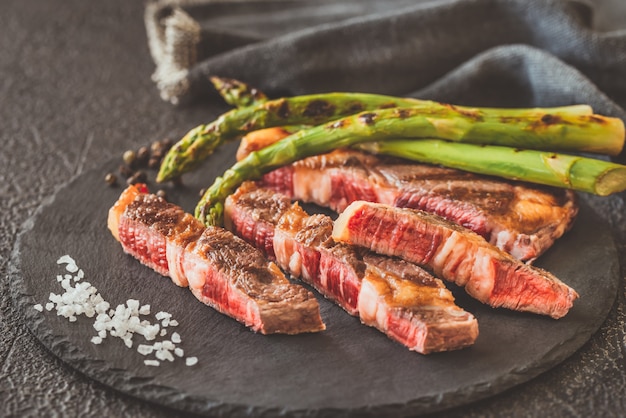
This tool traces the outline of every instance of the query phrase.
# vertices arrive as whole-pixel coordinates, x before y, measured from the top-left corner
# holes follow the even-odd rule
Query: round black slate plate
[[[490,396],[532,378],[561,362],[583,345],[602,323],[615,299],[619,277],[617,253],[607,224],[584,203],[575,227],[536,263],[551,271],[581,294],[572,311],[562,320],[487,308],[456,292],[458,303],[478,317],[481,333],[474,347],[460,351],[423,356],[410,351],[386,338],[382,333],[364,326],[328,301],[320,299],[322,314],[328,330],[318,334],[293,336],[261,336],[248,331],[245,327],[199,303],[188,290],[179,288],[125,254],[106,228],[106,213],[122,191],[122,187],[108,188],[103,181],[105,172],[117,169],[118,159],[96,170],[86,172],[58,190],[25,225],[16,243],[10,267],[13,297],[26,324],[50,351],[77,370],[115,389],[149,401],[192,412],[209,414],[329,416],[346,415],[411,415],[453,407]],[[156,367],[145,366],[141,354],[126,348],[120,339],[108,338],[100,346],[91,343],[93,321],[81,316],[75,324],[50,312],[37,312],[32,306],[46,303],[50,292],[63,292],[55,276],[63,271],[55,260],[68,253],[85,272],[85,276],[113,306],[132,298],[151,305],[153,313],[164,309],[180,322],[178,329],[186,355],[199,357],[198,365],[187,367],[181,360]],[[192,212],[200,188],[207,185],[233,161],[233,145],[218,152],[202,172],[186,178],[186,187],[168,190],[170,199]],[[143,341],[136,335],[135,346]]]

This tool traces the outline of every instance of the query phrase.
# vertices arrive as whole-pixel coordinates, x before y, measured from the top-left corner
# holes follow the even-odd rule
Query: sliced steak
[[[130,186],[109,211],[108,226],[115,238],[119,240],[124,251],[161,274],[169,277],[180,286],[189,286],[194,295],[202,302],[248,326],[253,330],[264,334],[279,333],[291,334],[320,331],[325,328],[321,320],[318,302],[313,294],[302,286],[291,284],[276,265],[266,259],[260,251],[225,229],[214,227],[207,228],[181,208],[134,186]]]
[[[423,211],[361,201],[357,201],[348,206],[335,222],[332,236],[336,241],[361,246],[381,254],[400,257],[408,261],[430,268],[438,276],[465,288],[468,294],[480,301],[494,307],[503,307],[514,310],[531,312],[559,318],[566,314],[578,296],[576,292],[547,271],[525,264],[490,244],[483,237],[440,217]]]
[[[266,189],[259,189],[254,183],[246,183],[226,200],[225,213],[228,227],[273,257],[281,268],[315,287],[318,291],[369,326],[376,327],[392,339],[415,351],[422,353],[459,349],[473,344],[478,334],[478,326],[475,318],[454,304],[454,298],[442,282],[415,265],[399,259],[376,255],[353,246],[335,243],[331,238],[333,224],[331,218],[323,215],[308,216],[296,203],[292,205],[289,198]]]
[[[314,203],[341,212],[352,202],[358,200],[382,203],[394,206],[419,209],[442,216],[483,236],[486,240],[521,260],[533,260],[544,252],[571,227],[578,211],[576,195],[573,191],[533,185],[478,175],[453,169],[423,164],[408,163],[404,160],[380,157],[349,150],[338,150],[328,154],[307,158],[267,174],[260,180],[261,185],[288,195],[293,199]]]

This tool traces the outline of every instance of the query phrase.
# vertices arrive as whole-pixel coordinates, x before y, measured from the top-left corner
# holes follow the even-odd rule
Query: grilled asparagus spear
[[[237,139],[249,132],[264,128],[291,125],[316,125],[360,112],[374,109],[411,107],[417,111],[427,113],[432,112],[451,113],[467,112],[475,117],[503,118],[505,123],[507,118],[515,119],[519,117],[543,117],[553,122],[562,117],[570,117],[581,115],[591,117],[591,107],[583,105],[544,109],[537,108],[527,109],[511,109],[473,108],[454,106],[431,101],[361,93],[329,93],[271,100],[232,110],[222,115],[210,124],[198,126],[190,131],[176,144],[168,152],[162,162],[157,178],[159,182],[170,180],[194,169],[219,146],[226,141]]]
[[[529,116],[507,117],[491,115],[483,111],[452,108],[437,108],[428,112],[423,109],[413,107],[386,109],[364,112],[298,132],[267,147],[251,153],[227,170],[222,177],[218,177],[201,199],[196,208],[196,216],[206,224],[222,224],[223,202],[243,181],[257,178],[271,170],[309,156],[327,152],[337,148],[346,147],[373,141],[384,141],[390,138],[419,140],[426,139],[444,139],[461,143],[498,145],[549,150],[580,150],[613,154],[619,153],[624,143],[624,126],[621,120],[593,115],[573,116],[565,115],[557,116],[561,123],[554,123],[555,116]],[[597,135],[597,141],[591,143],[588,139],[588,135]],[[569,159],[562,157],[555,166]],[[576,166],[571,159],[569,165]],[[572,187],[567,183],[562,187]]]
[[[626,190],[626,166],[602,160],[547,151],[523,150],[501,146],[466,144],[433,139],[417,140],[390,140],[360,144],[355,147],[373,153],[399,157],[414,161],[441,165],[480,174],[491,175],[513,180],[521,180],[533,183],[571,189],[603,196]]]

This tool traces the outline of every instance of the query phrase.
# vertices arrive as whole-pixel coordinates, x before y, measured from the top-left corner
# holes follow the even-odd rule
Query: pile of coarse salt
[[[64,255],[57,260],[57,265],[65,264],[66,273],[56,276],[65,293],[59,295],[51,293],[45,306],[45,310],[49,311],[56,310],[57,315],[65,317],[71,322],[75,322],[78,315],[84,315],[89,318],[95,318],[93,327],[98,334],[90,339],[93,344],[101,344],[107,336],[120,338],[129,349],[133,347],[133,337],[137,334],[143,336],[146,341],[154,343],[138,344],[137,352],[144,356],[155,356],[144,360],[144,364],[150,366],[159,366],[161,361],[168,361],[173,362],[177,358],[184,358],[184,350],[178,346],[182,341],[181,336],[176,332],[172,333],[169,339],[165,338],[168,334],[168,328],[177,326],[178,322],[172,318],[172,314],[162,311],[155,314],[155,318],[158,322],[154,323],[140,317],[150,315],[151,311],[150,305],[141,305],[139,301],[134,299],[128,299],[125,304],[118,305],[115,309],[111,309],[110,305],[90,283],[83,281],[84,273],[69,255]],[[187,366],[195,365],[198,361],[197,357],[185,357],[185,362]],[[33,308],[40,312],[44,311],[44,306],[37,304]]]

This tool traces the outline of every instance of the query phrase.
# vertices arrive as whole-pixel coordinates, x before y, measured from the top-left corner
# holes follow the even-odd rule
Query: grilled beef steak
[[[318,302],[313,294],[302,286],[291,284],[277,266],[265,258],[260,251],[222,228],[204,226],[181,208],[131,185],[109,211],[108,226],[115,238],[119,240],[124,250],[162,275],[169,276],[180,286],[189,286],[194,295],[202,302],[248,326],[253,330],[264,334],[279,333],[291,334],[320,331],[325,328],[321,320]]]
[[[332,236],[336,241],[361,246],[381,254],[400,257],[406,260],[432,269],[436,275],[465,288],[468,294],[490,306],[537,313],[559,318],[567,314],[578,294],[547,271],[525,264],[490,244],[477,234],[435,215],[412,209],[390,207],[386,205],[361,201],[357,201],[348,206],[335,222]]]
[[[333,225],[332,220],[324,215],[309,216],[296,204],[292,205],[288,197],[260,188],[252,183],[246,183],[226,200],[225,213],[227,227],[258,247],[271,257],[285,270],[312,285],[325,296],[334,301],[349,313],[359,317],[363,323],[377,328],[393,339],[413,350],[424,353],[457,349],[473,344],[478,334],[476,318],[455,305],[452,294],[445,288],[442,282],[415,265],[399,259],[376,255],[349,245],[335,243],[330,237]]]
[[[408,163],[402,160],[374,156],[356,151],[338,150],[328,154],[307,158],[269,173],[262,178],[260,185],[288,195],[293,199],[314,203],[341,212],[353,201],[362,200],[418,209],[439,215],[481,235],[489,242],[521,260],[533,260],[547,249],[571,227],[578,210],[576,195],[572,191],[545,187],[509,181],[431,165]]]

